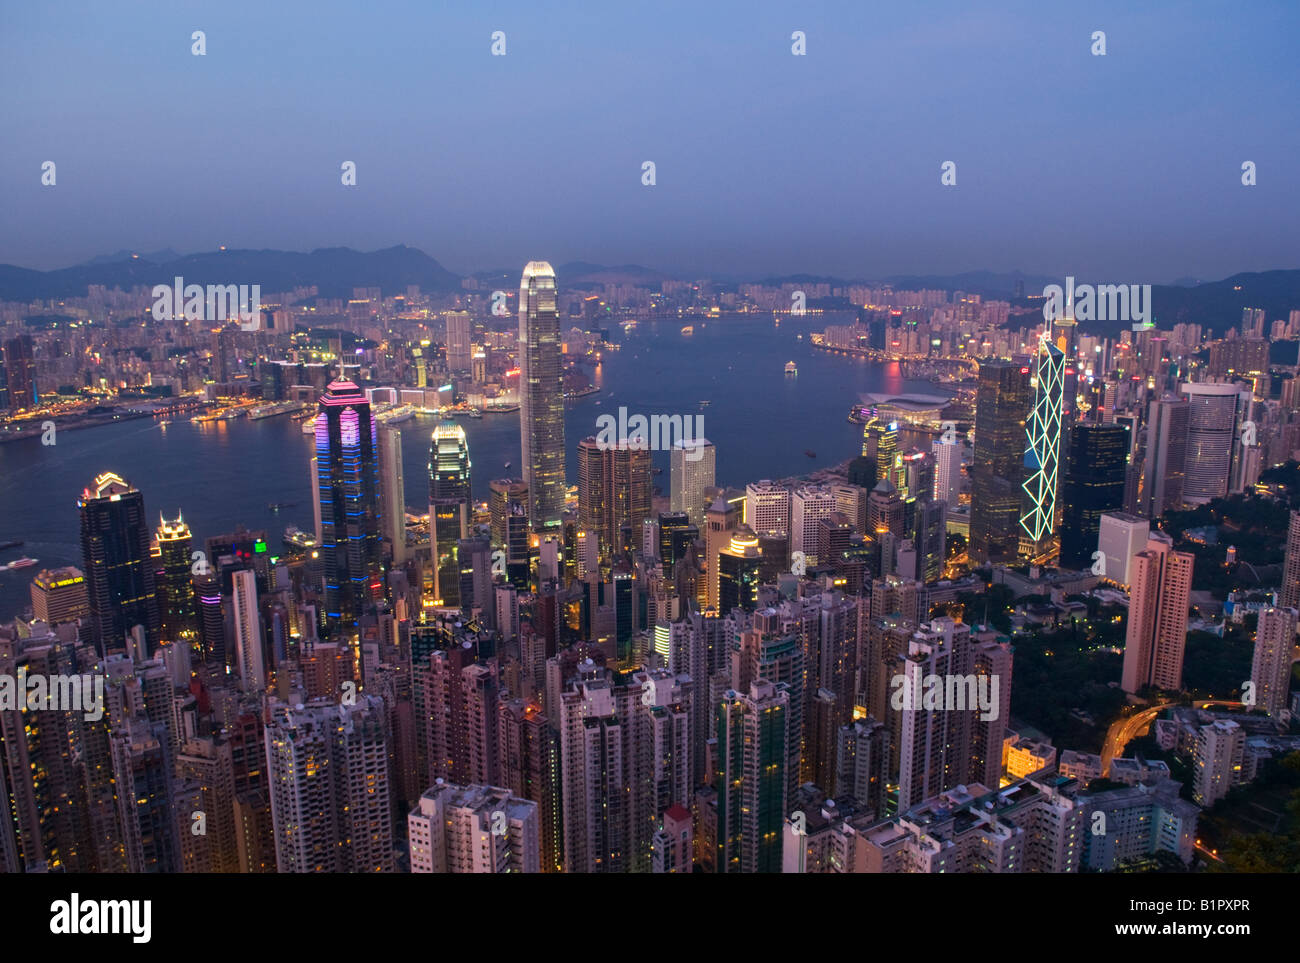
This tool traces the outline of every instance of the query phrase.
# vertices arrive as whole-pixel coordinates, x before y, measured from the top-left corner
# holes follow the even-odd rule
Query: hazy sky
[[[866,277],[988,268],[1119,282],[1153,282],[1300,266],[1300,56],[1300,2],[1115,2],[686,2],[289,2],[2,2],[0,27],[0,261],[47,270],[116,250],[351,247],[368,250],[406,242],[457,271],[519,266],[533,258],[639,264],[694,274],[822,273]],[[340,185],[340,164],[357,162],[357,187]],[[1090,55],[1092,31],[1106,31],[1107,56]],[[956,162],[957,187],[940,185],[940,164]],[[792,31],[806,31],[807,56],[791,55]],[[506,32],[506,56],[490,55],[492,31]],[[41,164],[57,163],[57,186],[41,186]],[[1241,164],[1256,162],[1258,185],[1242,187]],[[194,30],[206,31],[206,57],[190,54]],[[655,187],[640,183],[645,160],[657,164]]]

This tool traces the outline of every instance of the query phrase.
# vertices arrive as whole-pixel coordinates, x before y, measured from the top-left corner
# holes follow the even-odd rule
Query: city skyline
[[[833,0],[812,7],[501,5],[489,10],[397,0],[374,11],[344,2],[103,7],[75,0],[0,14],[12,150],[0,158],[9,218],[0,251],[0,868],[49,901],[49,934],[187,931],[230,915],[192,909],[208,885],[234,877],[265,905],[289,873],[305,893],[333,874],[973,876],[1005,902],[1050,876],[1082,876],[1091,909],[1078,934],[1248,934],[1285,920],[1237,891],[1300,868],[1300,240],[1300,134],[1286,108],[1300,93],[1300,7],[1266,0],[1226,16],[1209,2],[973,8],[956,0],[877,10]],[[1232,900],[1192,899],[1233,873]],[[84,874],[114,874],[106,901]]]

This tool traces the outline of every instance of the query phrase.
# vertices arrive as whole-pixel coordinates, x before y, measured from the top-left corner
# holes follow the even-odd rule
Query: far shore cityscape
[[[8,503],[0,538],[0,871],[34,873],[1137,873],[1292,872],[1300,826],[1300,651],[1300,309],[1255,274],[1181,287],[990,275],[963,288],[799,276],[746,283],[533,260],[516,273],[450,276],[418,250],[399,248],[366,257],[417,258],[430,282],[352,285],[336,262],[319,283],[277,287],[257,277],[260,252],[220,251],[168,261],[134,253],[98,268],[84,295],[0,296],[0,491]]]

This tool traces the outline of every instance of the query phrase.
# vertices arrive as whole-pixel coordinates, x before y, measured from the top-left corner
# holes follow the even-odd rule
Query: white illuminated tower
[[[564,507],[566,479],[565,472],[563,374],[560,330],[556,299],[556,278],[550,263],[533,260],[526,265],[521,279],[519,313],[520,396],[523,474],[528,487],[529,519],[533,531],[550,531],[560,527]]]

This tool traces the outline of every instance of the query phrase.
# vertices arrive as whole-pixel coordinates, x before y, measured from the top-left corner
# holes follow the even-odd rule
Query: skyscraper
[[[471,465],[464,428],[449,419],[436,427],[432,433],[429,464],[430,536],[434,554],[434,595],[441,605],[452,607],[460,605],[458,542],[468,536],[471,508]]]
[[[1183,500],[1194,505],[1206,503],[1228,493],[1230,470],[1237,425],[1238,397],[1242,390],[1237,384],[1185,383],[1179,389],[1188,399],[1189,408]]]
[[[1300,608],[1300,511],[1291,510],[1289,517],[1280,600],[1282,608]]]
[[[980,363],[973,458],[970,472],[972,487],[969,555],[972,561],[980,564],[1013,561],[1019,549],[1020,516],[1026,435],[1025,425],[1031,400],[1029,367],[1015,362],[987,361]]]
[[[1122,689],[1132,695],[1148,684],[1170,691],[1181,688],[1194,555],[1173,551],[1171,539],[1156,532],[1149,539],[1145,550],[1135,555],[1130,565],[1131,592],[1122,673]]]
[[[790,696],[787,684],[755,679],[745,695],[731,689],[724,694],[717,712],[717,868],[719,872],[780,872],[782,848],[781,830],[788,801],[787,789],[788,743],[790,736]]]
[[[136,625],[143,626],[148,648],[160,640],[160,617],[157,603],[154,568],[150,554],[150,533],[146,519],[143,495],[120,476],[106,471],[94,479],[78,500],[81,517],[81,541],[91,614],[91,630],[100,652],[123,645],[126,637]]]
[[[590,436],[578,444],[579,472],[578,530],[596,534],[602,556],[620,552],[625,542],[624,532],[630,533],[632,540],[639,538],[642,525],[650,516],[651,505],[652,471],[650,450],[621,442],[615,445],[607,445]]]
[[[380,426],[377,433],[379,447],[381,491],[382,534],[384,541],[388,543],[393,565],[398,568],[405,564],[407,558],[404,481],[400,430],[394,427]]]
[[[448,370],[455,374],[471,370],[473,323],[468,311],[451,311],[446,314],[447,339],[446,356]]]
[[[180,513],[174,522],[160,516],[160,524],[156,534],[161,556],[161,583],[158,587],[160,606],[162,637],[172,643],[192,643],[197,635],[197,620],[191,570],[191,532]]]
[[[387,737],[383,723],[383,701],[374,696],[358,695],[355,704],[339,704],[324,699],[295,707],[274,703],[265,735],[265,755],[274,831],[277,869],[280,873],[393,871],[393,807]]]
[[[1138,513],[1153,519],[1159,518],[1166,510],[1180,508],[1184,503],[1185,472],[1187,460],[1190,407],[1187,399],[1171,396],[1151,401],[1146,428],[1146,442],[1141,485],[1136,505]]]
[[[1129,444],[1128,427],[1114,423],[1077,423],[1071,429],[1067,444],[1067,456],[1062,492],[1063,512],[1060,540],[1060,566],[1067,568],[1083,569],[1091,566],[1098,542],[1102,514],[1120,511],[1123,507]]]
[[[376,426],[366,394],[352,381],[336,380],[329,385],[322,397],[315,427],[316,453],[321,519],[320,552],[324,576],[326,617],[331,627],[355,636],[357,621],[368,603],[379,599],[382,587],[382,558],[379,462]]]
[[[33,353],[33,342],[31,336],[24,334],[10,339],[4,342],[4,367],[8,391],[9,407],[14,410],[30,409],[38,406],[38,394],[36,382],[36,368]]]
[[[1255,706],[1278,720],[1286,710],[1290,682],[1292,658],[1296,640],[1297,610],[1293,608],[1269,608],[1260,610],[1252,663],[1251,679],[1255,688]]]
[[[936,441],[931,445],[935,463],[935,476],[933,494],[934,499],[944,501],[950,509],[958,507],[961,484],[961,459],[962,447],[960,443],[947,444],[941,441]]]
[[[244,691],[258,694],[265,689],[267,681],[265,661],[263,627],[259,609],[259,600],[255,572],[250,569],[241,569],[233,572],[232,620],[235,631],[235,655],[234,664]]]
[[[522,456],[524,480],[528,486],[529,518],[534,531],[550,531],[560,526],[564,508],[566,479],[565,468],[563,379],[560,330],[556,299],[556,281],[554,271],[546,261],[532,261],[526,265],[521,279],[519,313],[519,341]]]
[[[760,570],[763,560],[758,537],[747,528],[743,527],[732,535],[728,544],[718,550],[717,559],[717,607],[720,615],[725,615],[737,607],[751,611],[756,607],[758,586],[760,582]]]
[[[1066,355],[1045,332],[1039,342],[1035,375],[1031,383],[1034,389],[1033,404],[1026,423],[1027,444],[1024,455],[1024,479],[1020,523],[1021,528],[1019,554],[1031,560],[1045,560],[1052,553],[1059,483]]]
[[[716,453],[715,446],[706,439],[698,439],[688,444],[683,438],[674,443],[670,458],[671,510],[675,512],[685,512],[698,528],[703,529],[705,511],[708,506],[705,490],[714,486],[715,482]]]

